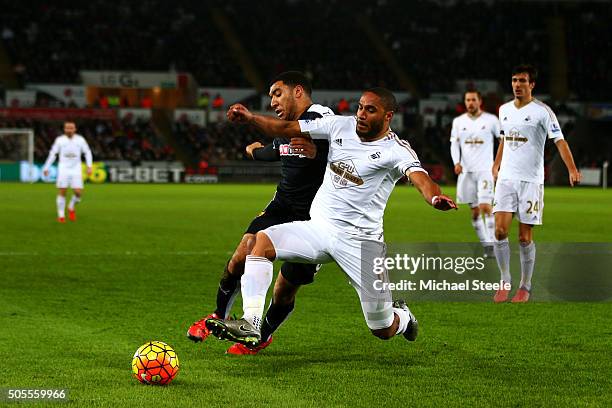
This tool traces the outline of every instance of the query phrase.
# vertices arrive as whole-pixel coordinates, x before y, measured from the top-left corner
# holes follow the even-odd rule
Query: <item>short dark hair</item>
[[[465,99],[467,93],[476,93],[479,99],[482,101],[482,96],[481,92],[475,89],[469,89],[464,92],[463,97]]]
[[[311,82],[306,75],[299,71],[287,71],[279,74],[271,81],[270,86],[278,81],[282,81],[286,85],[293,87],[300,85],[304,90],[309,97],[312,92],[312,86]]]
[[[380,99],[385,110],[386,111],[391,111],[395,112],[397,108],[397,102],[395,97],[392,92],[385,88],[381,87],[374,87],[366,90],[363,92],[369,92],[377,95]]]
[[[533,65],[529,64],[521,64],[514,67],[511,74],[513,76],[517,74],[523,73],[527,73],[529,76],[529,82],[533,84],[536,80],[538,75],[538,71],[537,70]]]

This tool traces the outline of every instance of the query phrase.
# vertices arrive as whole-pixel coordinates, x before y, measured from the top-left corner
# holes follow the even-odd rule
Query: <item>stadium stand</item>
[[[79,70],[145,70],[190,72],[202,87],[254,87],[226,36],[236,34],[244,53],[248,53],[254,69],[264,81],[289,68],[305,71],[312,79],[316,89],[358,90],[377,85],[405,91],[405,83],[367,34],[364,21],[371,25],[401,70],[416,86],[421,100],[439,92],[461,94],[456,82],[461,79],[488,79],[500,83],[502,90],[486,96],[487,109],[494,113],[509,90],[509,70],[515,63],[527,61],[540,67],[537,94],[563,95],[564,87],[550,87],[555,69],[567,70],[567,93],[564,99],[585,102],[610,100],[612,81],[607,69],[607,56],[612,53],[608,24],[612,19],[612,9],[603,2],[536,2],[525,5],[521,2],[467,1],[417,1],[385,0],[344,2],[340,0],[271,0],[266,2],[185,0],[179,6],[159,0],[135,3],[126,0],[78,2],[33,0],[28,2],[5,2],[0,18],[0,39],[20,84],[31,83],[79,84]],[[152,121],[114,121],[88,120],[79,122],[79,131],[87,138],[98,160],[182,160],[189,166],[247,159],[243,147],[254,140],[267,140],[252,129],[217,122],[202,126],[182,119],[169,122],[167,135]],[[449,169],[448,138],[451,119],[462,112],[459,105],[428,112],[429,119],[418,113],[419,98],[404,101],[397,114],[403,116],[405,129],[400,134],[420,153],[423,162],[445,164]],[[37,133],[36,160],[43,160],[61,125],[57,122],[0,119],[0,127],[33,127]],[[575,152],[581,165],[600,163],[607,157],[604,151],[582,151],[578,145]],[[318,101],[348,112],[355,110],[355,99]],[[200,98],[196,106],[211,111],[220,96],[215,93]],[[34,105],[53,108],[65,106],[42,95]],[[267,109],[260,102],[260,94],[244,102],[252,109]],[[557,112],[577,119],[583,112],[566,112],[564,106],[553,106]],[[564,129],[570,136],[585,129],[572,122]],[[231,23],[231,33],[219,25],[218,14]],[[562,53],[550,53],[549,44],[563,43]],[[5,139],[0,149],[11,151],[10,142]]]
[[[527,60],[541,68],[539,91],[547,93],[551,64],[568,64],[570,88],[580,100],[604,99],[612,92],[612,81],[607,74],[606,57],[612,50],[607,24],[612,18],[612,10],[603,2],[588,2],[577,7],[575,2],[530,4],[528,14],[514,2],[457,1],[453,2],[382,0],[367,2],[272,0],[264,4],[244,1],[207,2],[185,1],[178,8],[171,3],[155,0],[135,5],[130,1],[104,2],[99,0],[83,3],[34,1],[26,2],[8,2],[0,16],[0,36],[23,82],[77,83],[80,69],[171,70],[192,72],[200,84],[208,86],[250,86],[211,16],[211,10],[216,7],[225,13],[254,61],[262,77],[267,78],[287,69],[299,69],[310,73],[318,89],[360,89],[377,85],[398,89],[399,83],[382,61],[357,23],[356,16],[366,16],[376,28],[401,65],[425,93],[453,91],[455,78],[487,78],[507,82],[508,65]],[[551,61],[547,44],[554,38],[549,23],[552,17],[561,17],[567,41],[567,61]],[[597,86],[585,86],[581,81],[587,72],[597,81]]]
[[[127,160],[135,164],[145,160],[167,161],[176,160],[173,150],[158,138],[152,126],[151,122],[138,120],[107,121],[101,120],[83,120],[78,122],[78,133],[85,137],[92,150],[95,160]],[[38,162],[44,162],[56,137],[62,133],[62,122],[22,119],[14,120],[0,119],[0,128],[33,128],[36,134],[34,159]],[[0,139],[0,157],[7,157],[14,146]]]

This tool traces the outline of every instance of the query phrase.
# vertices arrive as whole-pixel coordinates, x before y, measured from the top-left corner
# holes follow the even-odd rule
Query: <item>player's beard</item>
[[[356,126],[356,132],[357,134],[361,139],[366,141],[374,139],[381,133],[384,124],[383,120],[378,122],[370,122],[369,125],[369,130],[368,130],[364,132],[360,132]]]

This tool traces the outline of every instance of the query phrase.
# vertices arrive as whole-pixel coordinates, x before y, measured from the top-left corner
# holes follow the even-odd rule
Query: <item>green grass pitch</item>
[[[421,337],[413,344],[397,338],[384,342],[373,337],[367,329],[355,293],[335,264],[324,267],[314,284],[302,289],[293,316],[276,334],[274,343],[258,356],[236,357],[223,354],[230,344],[213,339],[195,345],[184,336],[189,324],[213,310],[216,288],[223,266],[250,221],[265,205],[273,194],[273,185],[91,185],[86,188],[77,223],[58,224],[55,220],[55,189],[52,185],[0,184],[0,388],[69,388],[71,404],[103,407],[136,406],[461,406],[610,406],[612,402],[612,308],[610,303],[532,303],[525,305],[481,303],[409,303],[421,324]],[[612,193],[594,189],[546,188],[545,225],[535,231],[536,242],[612,242],[609,225],[612,216]],[[392,195],[385,218],[387,242],[474,241],[467,208],[451,213],[434,212],[411,187],[401,186]],[[170,387],[143,386],[130,376],[131,354],[149,339],[166,341],[177,350],[182,369]],[[511,236],[516,240],[516,225]]]

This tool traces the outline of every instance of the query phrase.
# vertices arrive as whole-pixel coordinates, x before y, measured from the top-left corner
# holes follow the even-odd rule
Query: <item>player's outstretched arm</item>
[[[425,172],[417,171],[407,174],[412,183],[419,191],[427,202],[435,208],[439,210],[446,211],[452,209],[457,209],[457,206],[452,199],[442,194],[440,188]]]
[[[497,152],[492,169],[492,174],[495,182],[497,179],[503,154],[504,143],[503,138],[503,136],[500,140],[499,146]]]
[[[560,138],[555,144],[559,152],[562,159],[565,164],[569,174],[569,182],[571,186],[580,183],[581,179],[581,175],[576,166],[570,149],[568,144],[566,140]]]
[[[258,115],[254,114],[241,104],[233,104],[229,109],[227,113],[227,117],[230,122],[245,123],[251,124],[263,131],[267,136],[274,137],[283,136],[288,138],[300,136],[302,133],[299,125],[297,121],[286,121],[270,116]]]
[[[280,158],[278,150],[274,148],[273,144],[271,143],[265,146],[259,142],[254,142],[246,147],[246,154],[254,160],[271,162],[280,160]]]

